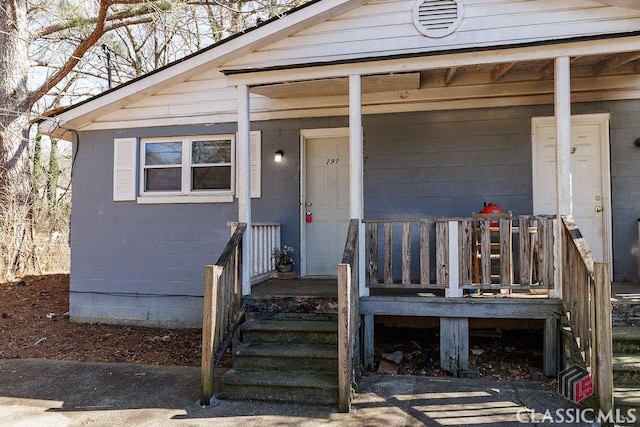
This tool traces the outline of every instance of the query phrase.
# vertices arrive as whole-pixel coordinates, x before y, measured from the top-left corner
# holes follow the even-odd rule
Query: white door
[[[337,265],[341,260],[345,242],[349,219],[349,144],[348,137],[342,136],[318,137],[305,139],[306,190],[304,193],[303,216],[306,240],[306,274],[310,276],[337,276]]]
[[[591,249],[596,261],[605,262],[610,261],[610,228],[611,220],[609,188],[608,130],[608,115],[600,114],[596,115],[573,116],[571,127],[571,200],[573,217]],[[556,188],[556,162],[555,158],[556,138],[555,120],[552,116],[545,118],[534,118],[532,122],[533,144],[533,188],[534,214],[555,214],[557,197]]]

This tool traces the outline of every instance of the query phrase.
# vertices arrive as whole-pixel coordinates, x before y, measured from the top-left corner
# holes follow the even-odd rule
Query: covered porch
[[[607,98],[614,80],[602,79],[607,89],[599,91],[581,84],[598,79],[601,73],[617,69],[616,61],[633,61],[624,54],[632,49],[628,39],[610,43],[571,43],[524,49],[445,54],[434,57],[415,57],[331,65],[319,64],[263,70],[251,69],[229,69],[225,73],[238,92],[238,221],[246,225],[242,239],[253,244],[236,245],[233,250],[240,251],[233,267],[242,295],[257,295],[262,288],[251,281],[256,260],[269,258],[272,246],[260,249],[255,240],[250,192],[250,132],[252,121],[293,109],[303,117],[322,111],[348,114],[349,214],[351,221],[342,260],[338,265],[338,311],[341,334],[341,389],[349,389],[360,355],[359,336],[362,340],[362,363],[369,368],[373,363],[374,319],[376,315],[440,317],[442,368],[455,373],[468,367],[468,318],[541,319],[545,322],[545,374],[554,375],[559,369],[559,330],[561,317],[570,310],[572,327],[578,332],[588,366],[594,367],[595,342],[590,325],[596,311],[602,325],[607,314],[593,308],[594,301],[608,301],[607,297],[595,297],[595,292],[607,287],[609,266],[594,267],[594,260],[572,217],[571,146],[572,64],[592,73],[578,79],[577,95],[583,100]],[[440,217],[415,217],[403,211],[393,218],[366,217],[363,113],[417,111],[453,108],[481,108],[484,104],[496,106],[553,103],[555,135],[554,208],[545,215],[519,214],[510,218]],[[387,82],[408,82],[407,73],[417,73],[417,87],[389,87],[378,94],[368,83],[380,76]],[[458,70],[471,72],[479,63],[488,81],[464,80]],[[316,99],[310,96],[320,85],[336,83],[336,94]],[[427,77],[443,72],[444,80],[431,87]],[[304,198],[301,194],[301,228],[304,224]],[[505,80],[511,70],[517,71],[508,84]],[[607,336],[598,341],[605,352]],[[460,87],[455,87],[456,75],[460,77]],[[287,292],[287,287],[280,283],[280,292]],[[303,97],[309,105],[300,108]]]

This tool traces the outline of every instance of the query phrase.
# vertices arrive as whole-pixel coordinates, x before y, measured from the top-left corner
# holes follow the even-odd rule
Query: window
[[[114,138],[113,201],[136,201],[141,204],[168,203],[198,203],[233,202],[234,197],[237,168],[234,162],[236,138],[235,134],[148,138],[139,140],[134,137]],[[250,135],[250,158],[251,198],[261,198],[261,131],[252,131]]]
[[[143,139],[141,143],[141,195],[168,195],[172,194],[223,193],[231,194],[233,171],[232,165],[234,136],[229,135],[209,136]]]

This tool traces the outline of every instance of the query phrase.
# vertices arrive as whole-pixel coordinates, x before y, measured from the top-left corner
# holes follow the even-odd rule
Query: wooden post
[[[411,284],[411,222],[403,222],[402,225],[402,284],[408,285]]]
[[[440,319],[440,349],[441,369],[445,371],[450,372],[455,376],[461,371],[465,371],[469,369],[469,337],[468,318],[448,318],[444,317]]]
[[[201,390],[200,405],[209,405],[213,394],[214,368],[214,354],[216,346],[217,306],[218,279],[222,269],[220,266],[205,266],[204,297],[202,343],[201,376]]]
[[[244,222],[247,226],[244,235],[244,240],[245,244],[242,247],[242,295],[249,295],[251,292],[251,270],[253,263],[252,248],[251,199],[250,176],[250,97],[247,85],[239,85],[237,88],[238,102],[238,139],[236,144],[238,160],[238,180],[237,184],[238,204],[238,218],[239,222]]]
[[[559,321],[555,316],[545,319],[544,339],[543,348],[544,355],[543,368],[544,375],[548,377],[554,377],[558,371],[558,350],[559,352],[558,343]]]
[[[351,276],[351,266],[348,264],[339,264],[338,267],[338,407],[340,412],[349,413],[351,406],[351,382],[352,362],[350,347],[350,322],[354,320],[350,318],[351,307],[352,301],[350,300]]]
[[[349,149],[350,216],[351,219],[355,219],[362,220],[364,216],[364,181],[362,115],[362,89],[361,91],[362,80],[361,76],[357,74],[349,75]],[[369,289],[366,285],[365,274],[365,257],[361,256],[355,268],[357,268],[359,281],[358,285],[359,289],[359,295],[364,296],[369,296]],[[363,224],[359,221],[358,228],[358,253],[364,254],[364,239]]]
[[[562,225],[561,219],[563,215],[571,215],[571,105],[570,64],[570,58],[565,56],[556,58],[554,80],[555,84],[554,93],[554,105],[556,121],[556,179],[557,201],[557,233],[560,233]],[[562,298],[562,271],[559,267],[562,257],[562,240],[556,237],[556,267],[555,288],[549,292],[551,298]]]
[[[430,226],[429,222],[425,221],[421,221],[420,226],[420,284],[430,284]]]
[[[370,314],[366,314],[362,316],[363,318],[363,360],[364,368],[368,370],[373,370],[374,364],[374,315]]]
[[[600,410],[604,413],[613,410],[613,383],[612,360],[612,334],[611,303],[611,294],[609,274],[609,268],[607,263],[594,263],[595,306],[595,351],[598,356],[594,372],[598,402]]]
[[[448,248],[449,246],[448,255],[448,264],[449,270],[448,275],[449,281],[449,285],[445,292],[446,297],[463,297],[463,292],[461,288],[459,288],[460,281],[458,247],[458,221],[448,221]]]

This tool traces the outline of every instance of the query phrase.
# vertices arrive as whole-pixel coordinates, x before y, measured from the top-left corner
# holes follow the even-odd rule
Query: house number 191
[[[338,164],[339,160],[339,158],[328,158],[326,164],[329,165],[333,165]]]

